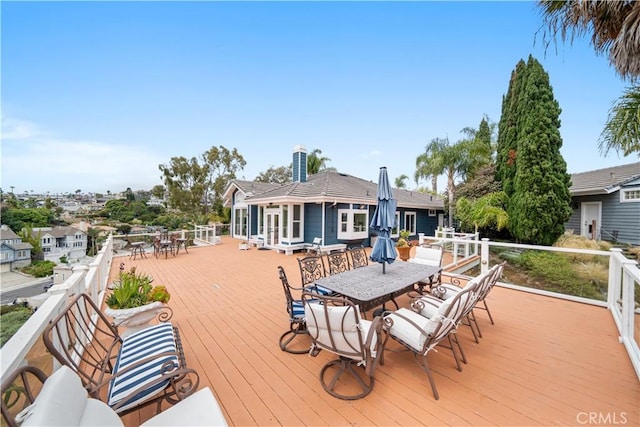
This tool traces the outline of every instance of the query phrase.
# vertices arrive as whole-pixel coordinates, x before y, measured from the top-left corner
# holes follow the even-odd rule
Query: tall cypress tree
[[[514,181],[516,170],[517,151],[518,125],[520,110],[519,105],[522,88],[526,79],[527,66],[523,60],[520,60],[512,72],[507,93],[503,98],[501,117],[498,126],[497,152],[496,161],[497,165],[496,174],[496,179],[502,183],[503,190],[510,198],[514,193]]]
[[[566,163],[560,153],[562,139],[559,131],[561,110],[558,103],[554,98],[548,75],[539,62],[530,55],[526,65],[526,78],[523,82],[518,95],[516,139],[515,143],[517,158],[513,180],[513,190],[508,209],[511,234],[520,241],[536,244],[551,245],[564,231],[564,224],[571,215],[569,186],[571,177],[566,171]],[[507,164],[511,158],[506,158]]]

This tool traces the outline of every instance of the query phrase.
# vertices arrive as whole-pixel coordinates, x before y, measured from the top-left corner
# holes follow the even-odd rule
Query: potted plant
[[[409,260],[411,247],[409,243],[410,232],[404,229],[399,232],[400,236],[396,243],[396,247],[398,251],[399,256],[401,260],[405,261]]]
[[[168,311],[162,320],[168,320],[171,316],[171,310],[164,305],[170,300],[170,295],[165,286],[152,286],[153,278],[149,275],[136,272],[135,266],[126,272],[122,265],[118,281],[113,285],[111,294],[106,299],[107,308],[104,312],[113,318],[114,325],[128,327],[124,336],[146,327],[150,321],[157,317],[163,311]]]

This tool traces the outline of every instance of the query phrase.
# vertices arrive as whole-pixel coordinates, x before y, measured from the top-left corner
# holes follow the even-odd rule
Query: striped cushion
[[[311,285],[307,287],[306,286],[305,291],[312,293],[315,293],[319,295],[326,296],[330,296],[334,294],[334,292],[321,286],[315,285]]]
[[[300,300],[294,300],[292,305],[293,307],[293,312],[292,314],[293,318],[304,318],[305,314],[303,302]]]
[[[119,412],[135,406],[153,397],[162,391],[169,383],[168,379],[145,388],[144,384],[149,384],[161,377],[161,366],[168,361],[173,361],[178,368],[178,359],[177,355],[164,356],[150,361],[123,375],[117,375],[117,372],[126,368],[147,357],[167,352],[177,352],[172,324],[168,323],[161,323],[128,336],[124,340],[114,368],[115,375],[111,382],[108,395],[108,405],[114,406],[136,389],[142,387],[142,391],[131,397],[121,406],[116,410]]]

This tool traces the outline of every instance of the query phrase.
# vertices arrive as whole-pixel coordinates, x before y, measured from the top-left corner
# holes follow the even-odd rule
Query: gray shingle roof
[[[7,226],[7,225],[3,224],[0,228],[0,241],[3,240],[11,240],[18,239],[19,237],[14,231]]]
[[[247,202],[257,203],[262,202],[269,202],[278,203],[287,201],[302,202],[335,202],[376,204],[377,182],[368,181],[346,174],[330,171],[326,171],[310,176],[306,182],[295,182],[283,185],[277,185],[271,184],[271,188],[265,187],[265,191],[257,192],[252,196],[246,198]],[[443,209],[444,203],[439,197],[424,193],[394,188],[393,193],[399,207],[410,207],[428,209]]]
[[[572,174],[571,179],[572,184],[569,190],[572,195],[607,194],[615,190],[621,185],[640,176],[640,162],[612,167],[590,171],[580,173]]]

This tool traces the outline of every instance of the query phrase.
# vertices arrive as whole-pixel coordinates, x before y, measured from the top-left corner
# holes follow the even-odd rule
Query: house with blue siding
[[[0,226],[0,272],[8,272],[31,264],[31,251],[33,247],[30,243],[23,242],[21,237],[19,236],[5,224]]]
[[[573,215],[565,225],[565,229],[571,229],[575,233],[591,239],[603,240],[635,245],[640,245],[640,162],[574,174],[571,177],[570,191],[572,198]]]
[[[293,182],[286,184],[271,184],[240,180],[231,181],[224,194],[225,206],[230,206],[232,223],[231,232],[233,237],[255,242],[259,241],[261,246],[273,249],[284,250],[287,254],[310,245],[315,238],[321,238],[324,247],[340,247],[358,245],[371,245],[376,233],[368,227],[377,205],[377,183],[334,171],[324,171],[307,177],[306,148],[297,145],[294,149],[292,166]],[[392,237],[398,237],[400,228],[410,230],[412,238],[417,239],[420,234],[433,235],[437,227],[443,225],[444,211],[443,200],[431,194],[395,188],[392,193],[397,202],[396,219],[397,226],[392,232]]]

